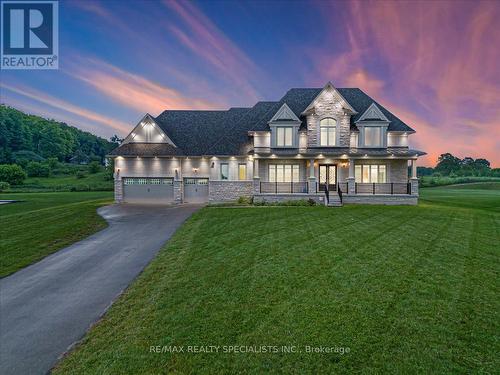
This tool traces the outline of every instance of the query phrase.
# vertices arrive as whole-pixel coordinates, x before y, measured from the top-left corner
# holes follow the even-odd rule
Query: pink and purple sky
[[[315,2],[255,1],[77,1],[61,0],[59,7],[59,71],[1,71],[1,101],[24,111],[56,119],[106,137],[116,134],[125,136],[146,111],[156,116],[165,109],[226,109],[233,106],[251,106],[258,100],[278,100],[291,87],[322,87],[330,80],[336,87],[360,87],[417,131],[411,138],[411,146],[428,152],[419,165],[434,165],[439,154],[449,152],[459,156],[485,157],[497,168],[500,163],[500,1],[319,1]]]

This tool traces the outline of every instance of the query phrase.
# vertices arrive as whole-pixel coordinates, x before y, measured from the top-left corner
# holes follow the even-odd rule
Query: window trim
[[[338,126],[339,120],[332,116],[326,116],[318,119],[318,129],[319,135],[318,133],[319,146],[324,147],[336,147],[339,143],[339,135]],[[327,141],[325,145],[322,141],[322,137],[323,129],[329,130],[326,132],[327,136]],[[330,119],[335,121],[335,125],[322,125],[321,123],[325,120],[330,120]],[[330,144],[330,133],[332,129],[334,134],[333,141],[334,139],[334,144]]]

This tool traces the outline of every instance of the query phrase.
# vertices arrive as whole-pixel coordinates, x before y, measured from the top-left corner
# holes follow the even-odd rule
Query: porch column
[[[122,179],[120,174],[120,170],[121,169],[117,168],[115,173],[114,174],[114,190],[115,202],[120,204],[123,200],[123,184]]]
[[[416,158],[411,160],[411,165],[412,175],[410,180],[411,188],[411,195],[419,195],[418,191],[419,187],[417,175],[417,162]]]
[[[355,194],[355,159],[349,159],[349,175],[347,179],[348,190],[348,194]]]
[[[308,193],[311,194],[316,194],[316,181],[314,163],[314,159],[310,159],[309,162],[309,169],[308,188]]]
[[[254,194],[259,194],[260,192],[260,185],[259,166],[259,159],[258,159],[254,157],[253,164],[253,188]]]

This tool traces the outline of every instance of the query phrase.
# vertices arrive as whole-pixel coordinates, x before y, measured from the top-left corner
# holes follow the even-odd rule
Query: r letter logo
[[[1,69],[58,69],[58,1],[21,1],[7,0],[1,2],[1,40],[2,44],[1,53]]]

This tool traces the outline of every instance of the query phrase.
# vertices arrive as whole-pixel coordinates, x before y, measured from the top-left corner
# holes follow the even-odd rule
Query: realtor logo
[[[1,32],[1,69],[58,69],[58,1],[20,1],[8,0],[1,3],[1,19],[2,23]]]

